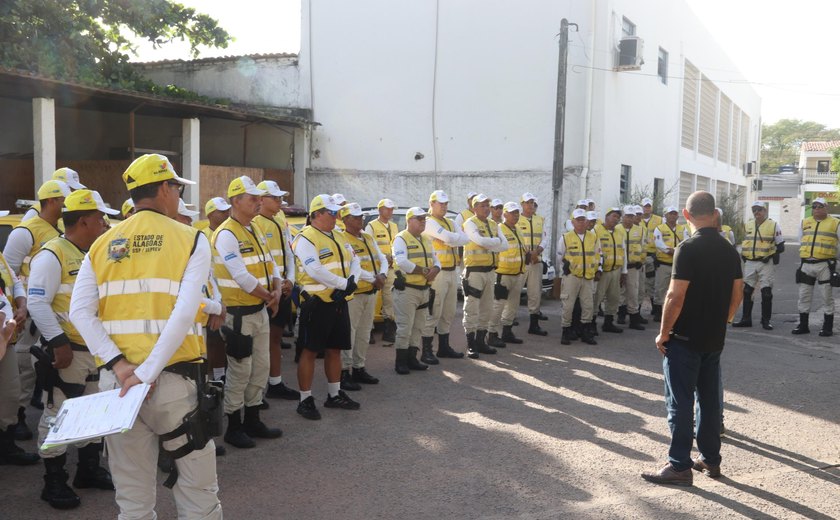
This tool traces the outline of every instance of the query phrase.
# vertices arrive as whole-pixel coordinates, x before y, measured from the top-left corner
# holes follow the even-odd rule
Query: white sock
[[[302,391],[301,389],[300,394],[300,400],[301,402],[310,397],[312,393],[310,389],[310,391]]]
[[[336,383],[328,382],[328,395],[331,397],[339,396],[338,395],[340,388],[340,382],[334,382]]]
[[[269,379],[269,384],[272,385],[277,385],[281,383],[282,383],[282,376],[270,376]]]
[[[213,368],[213,379],[217,381],[222,379],[221,378],[225,375],[226,370],[223,366],[222,368]]]

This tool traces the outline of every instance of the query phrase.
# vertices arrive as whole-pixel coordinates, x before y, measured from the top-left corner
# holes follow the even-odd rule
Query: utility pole
[[[559,36],[559,51],[555,119],[554,157],[553,161],[552,192],[553,192],[551,245],[550,249],[552,263],[556,257],[557,242],[559,234],[558,230],[561,226],[560,209],[562,194],[564,163],[564,146],[566,91],[568,46],[569,25],[573,25],[577,31],[577,24],[569,23],[567,19],[562,18]]]

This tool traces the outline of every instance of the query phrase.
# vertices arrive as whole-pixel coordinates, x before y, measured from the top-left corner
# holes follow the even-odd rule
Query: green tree
[[[831,129],[820,123],[809,121],[804,121],[792,119],[782,119],[773,124],[762,126],[762,144],[761,161],[762,173],[777,173],[780,166],[788,164],[796,164],[798,160],[801,144],[807,141],[820,141],[840,139],[840,129]]]
[[[137,37],[151,41],[156,48],[177,39],[189,41],[194,58],[198,55],[200,46],[225,48],[231,37],[214,19],[178,3],[167,0],[1,0],[0,5],[0,66],[26,70],[52,77],[101,86],[111,86],[156,91],[154,84],[143,79],[129,63],[129,53],[134,54],[136,49],[130,38]],[[160,89],[161,93],[178,94],[178,88]]]

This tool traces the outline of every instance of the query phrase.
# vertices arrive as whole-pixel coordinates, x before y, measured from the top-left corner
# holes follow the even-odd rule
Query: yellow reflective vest
[[[441,240],[433,239],[432,244],[442,269],[454,269],[461,261],[461,257],[458,252],[459,248],[449,246]],[[437,218],[430,214],[427,220],[427,226],[432,225],[433,222],[449,232],[454,232],[455,224],[453,221],[447,218]]]
[[[214,274],[222,297],[222,301],[226,307],[249,306],[260,305],[264,303],[262,299],[244,291],[233,278],[215,247],[219,234],[223,232],[232,232],[238,241],[240,254],[248,272],[257,279],[259,285],[268,291],[272,291],[273,267],[273,259],[269,251],[266,237],[260,226],[252,223],[249,230],[233,218],[229,217],[215,230],[211,241],[213,256]]]
[[[497,274],[512,275],[516,275],[524,273],[526,267],[525,258],[527,247],[526,243],[522,238],[520,234],[520,227],[518,223],[512,228],[505,223],[499,226],[500,232],[504,234],[509,246],[507,250],[498,254],[498,264],[496,270]],[[519,223],[523,220],[520,218]]]
[[[347,240],[345,233],[336,231],[325,233],[312,226],[305,226],[295,238],[292,245],[293,249],[300,240],[307,240],[312,244],[318,253],[320,263],[328,270],[339,277],[346,278],[350,276],[351,265],[353,256],[353,249]],[[331,295],[334,289],[325,286],[314,279],[299,265],[297,283],[301,286],[301,290],[312,296],[318,296],[323,302],[333,302]],[[352,299],[353,295],[348,295],[344,298],[347,302]]]
[[[579,278],[583,278],[589,280],[594,279],[599,267],[600,257],[595,250],[596,242],[598,239],[596,235],[593,231],[585,231],[583,241],[575,231],[569,231],[563,235],[566,251],[563,258],[568,262],[570,274]]]
[[[262,215],[257,215],[251,222],[261,228],[266,238],[269,251],[279,269],[281,276],[286,277],[286,262],[285,253],[286,239],[285,228],[276,218],[269,218]]]
[[[635,264],[644,263],[646,255],[646,229],[640,225],[633,225],[629,230],[622,226],[625,232],[625,250],[627,257],[628,264]]]
[[[596,224],[594,231],[600,240],[601,254],[603,259],[602,268],[603,272],[610,272],[617,269],[621,269],[625,260],[625,251],[626,233],[622,225],[616,225],[612,231],[611,231],[601,224]]]
[[[406,257],[411,262],[418,266],[425,268],[432,268],[434,265],[434,248],[429,238],[422,235],[418,238],[413,235],[406,230],[402,230],[397,236],[405,242],[407,253]],[[421,273],[414,274],[404,273],[407,285],[426,286],[430,285],[425,276]]]
[[[748,221],[745,225],[745,236],[742,245],[742,257],[749,260],[762,260],[768,258],[776,253],[775,235],[776,227],[776,223],[772,220],[768,218],[757,227],[755,219]]]
[[[663,224],[663,217],[651,213],[650,219],[647,222],[643,219],[640,223],[640,225],[645,227],[647,231],[647,241],[646,252],[649,254],[657,253],[657,249],[655,245],[654,231],[659,225]]]
[[[464,247],[464,261],[465,267],[496,267],[496,254],[489,250],[484,248],[470,240]],[[489,237],[491,238],[499,236],[498,226],[494,220],[488,218],[484,223],[478,217],[474,216],[468,220],[475,223],[479,232],[482,237]]]
[[[369,223],[373,231],[374,238],[382,253],[386,255],[392,255],[391,244],[399,231],[397,225],[392,219],[386,224],[382,222],[377,218],[373,220]]]
[[[838,241],[837,236],[837,230],[840,220],[830,216],[821,221],[817,221],[813,216],[805,219],[802,223],[802,237],[800,251],[800,258],[806,259],[811,258],[822,260],[829,260],[836,258]]]
[[[362,230],[359,238],[349,233],[345,232],[344,237],[352,247],[356,255],[360,261],[360,265],[362,270],[370,272],[375,276],[380,272],[379,256],[376,254],[375,241],[372,236]],[[371,282],[360,279],[356,281],[357,287],[353,294],[366,294],[373,291],[373,286]]]
[[[174,308],[182,279],[200,232],[152,210],[141,210],[120,225],[109,230],[97,239],[88,254],[99,290],[98,316],[107,332],[129,363],[140,365],[146,359],[156,343]],[[183,342],[166,364],[196,360],[205,349],[201,323],[192,324]]]
[[[71,296],[78,272],[81,266],[85,253],[74,244],[62,236],[53,239],[46,243],[38,254],[54,254],[62,269],[60,285],[51,303],[51,307],[64,333],[71,342],[80,345],[85,345],[84,340],[69,319],[69,315]]]
[[[463,210],[459,213],[462,219],[462,230],[463,228],[463,224],[468,220],[474,216],[475,214],[472,210],[468,209],[464,209],[466,210]]]
[[[25,228],[30,234],[33,240],[33,244],[29,254],[25,256],[20,268],[19,278],[27,288],[27,282],[30,271],[30,265],[32,257],[40,250],[42,246],[50,240],[60,235],[60,231],[38,215],[17,225],[14,229],[21,228]]]
[[[665,222],[656,227],[660,231],[664,243],[670,248],[674,249],[684,240],[685,226],[678,223],[673,231]],[[656,254],[656,259],[661,263],[668,265],[672,265],[673,261],[673,255],[669,255],[657,249]]]
[[[6,310],[7,319],[12,318],[17,308],[17,306],[15,299],[14,290],[13,271],[0,251],[0,279],[2,279],[3,285],[3,291],[6,295],[12,308]],[[14,332],[9,342],[11,344],[15,343],[17,339],[17,332]]]
[[[544,226],[544,217],[535,214],[530,218],[521,215],[516,225],[526,251],[533,251],[539,246],[542,241]]]

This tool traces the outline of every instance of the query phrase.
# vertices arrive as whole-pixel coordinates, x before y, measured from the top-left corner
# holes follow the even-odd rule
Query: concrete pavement
[[[543,310],[551,319],[541,324],[551,333],[545,339],[527,335],[526,309],[521,310],[518,334],[528,341],[479,360],[445,360],[426,372],[397,377],[393,370],[394,349],[371,345],[368,370],[383,381],[351,396],[363,404],[359,412],[322,409],[323,421],[311,422],[298,417],[293,402],[273,400],[263,419],[284,429],[283,439],[259,442],[255,450],[228,449],[228,455],[219,459],[220,495],[227,519],[390,518],[661,518],[679,514],[686,518],[840,518],[840,469],[837,372],[840,355],[837,338],[817,337],[821,316],[813,315],[811,336],[791,336],[796,319],[795,246],[790,246],[777,273],[775,331],[731,328],[723,358],[727,434],[722,448],[724,477],[716,481],[695,473],[695,486],[687,489],[660,487],[643,482],[638,473],[665,464],[669,436],[662,394],[661,357],[654,347],[655,329],[598,336],[599,346],[560,346],[559,302],[547,300]],[[83,505],[74,511],[56,512],[39,499],[43,473],[41,465],[26,468],[0,467],[1,518],[105,518],[117,516],[112,493],[80,489]],[[170,491],[159,486],[158,517],[176,517]],[[327,393],[320,366],[313,389],[320,406]],[[461,327],[454,327],[453,344],[462,351],[465,341]],[[290,359],[283,370],[287,383],[297,381]],[[32,427],[37,416],[30,410]]]

